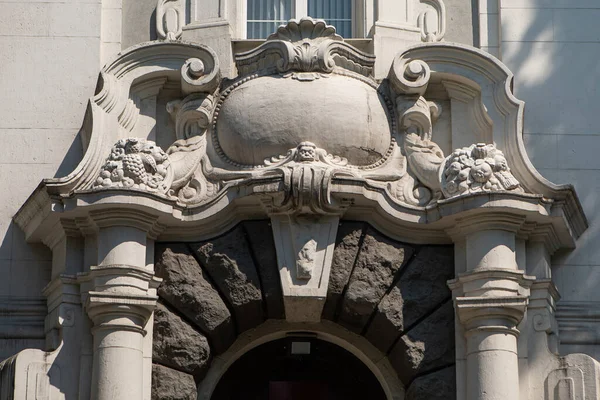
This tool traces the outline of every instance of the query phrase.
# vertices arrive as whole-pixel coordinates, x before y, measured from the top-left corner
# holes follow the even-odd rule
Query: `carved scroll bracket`
[[[181,84],[182,90],[185,94],[198,93],[213,93],[219,85],[221,80],[220,65],[216,53],[211,49],[198,57],[191,58],[186,61],[181,68]]]

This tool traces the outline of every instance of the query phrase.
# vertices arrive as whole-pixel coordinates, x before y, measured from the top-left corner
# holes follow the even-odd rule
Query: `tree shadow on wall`
[[[600,245],[600,199],[600,158],[596,156],[600,145],[600,129],[597,124],[597,106],[600,95],[596,86],[600,79],[600,28],[594,20],[588,16],[590,10],[570,8],[524,8],[502,10],[502,60],[515,75],[514,94],[526,103],[524,118],[524,140],[529,157],[542,176],[557,184],[574,184],[590,226],[578,241],[576,251],[559,251],[552,258],[554,280],[564,301],[600,301]],[[532,7],[533,1],[520,3],[519,7]]]

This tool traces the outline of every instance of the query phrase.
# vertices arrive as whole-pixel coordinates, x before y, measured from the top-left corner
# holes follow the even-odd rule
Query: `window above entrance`
[[[346,38],[354,37],[356,29],[353,16],[356,14],[354,8],[358,2],[354,0],[260,0],[247,0],[247,6],[246,10],[247,20],[246,27],[248,39],[263,39],[276,30],[278,26],[286,23],[289,19],[310,16],[314,18],[323,19],[330,25],[335,26],[338,34]]]

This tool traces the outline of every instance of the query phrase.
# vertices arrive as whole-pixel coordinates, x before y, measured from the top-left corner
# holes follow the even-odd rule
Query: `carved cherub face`
[[[316,158],[316,147],[313,143],[307,142],[303,142],[298,146],[297,157],[298,161],[314,161]]]
[[[492,174],[492,169],[490,165],[486,162],[480,159],[479,158],[471,170],[471,175],[474,181],[481,183],[484,183],[488,181]]]
[[[507,171],[508,169],[507,161],[505,157],[503,155],[497,154],[494,158],[495,170],[498,171]]]

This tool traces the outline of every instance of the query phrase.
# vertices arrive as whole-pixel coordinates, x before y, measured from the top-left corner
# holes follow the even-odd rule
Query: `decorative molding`
[[[292,19],[285,25],[280,26],[277,32],[269,36],[266,42],[255,49],[247,52],[236,54],[235,58],[239,76],[246,76],[254,74],[266,75],[291,72],[291,76],[302,81],[311,81],[318,78],[323,74],[328,74],[340,69],[367,77],[372,76],[375,57],[359,50],[344,42],[340,35],[336,34],[335,27],[328,25],[322,20],[315,20],[309,17],[305,17],[299,20]]]
[[[595,399],[600,396],[600,387],[599,383],[600,373],[600,364],[592,358],[583,354],[571,354],[560,358],[560,365],[556,368],[549,372],[545,380],[545,400],[576,400]]]
[[[421,40],[424,42],[438,42],[442,40],[445,35],[446,29],[446,9],[443,0],[420,0],[420,3],[430,6],[431,8],[420,13],[418,19],[418,23],[421,33]],[[430,21],[434,18],[436,22],[435,26],[430,26]]]
[[[158,0],[156,11],[156,27],[158,36],[160,39],[173,40],[180,39],[183,31],[183,27],[185,24],[185,17],[184,6],[182,0]]]
[[[584,302],[562,301],[557,304],[556,318],[558,322],[560,335],[560,343],[568,345],[597,345],[600,341],[600,302]]]
[[[48,311],[45,298],[15,297],[4,296],[0,298],[0,338],[44,339],[44,320]]]

